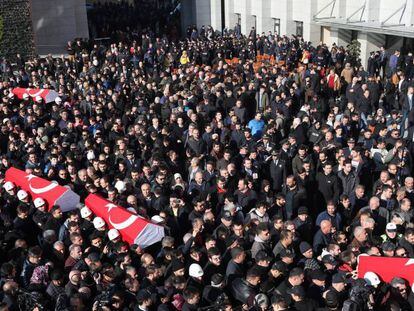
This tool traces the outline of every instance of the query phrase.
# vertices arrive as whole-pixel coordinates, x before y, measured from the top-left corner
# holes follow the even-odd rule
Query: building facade
[[[88,38],[89,36],[85,0],[31,0],[31,16],[36,52],[41,55],[50,53],[57,54],[66,53],[66,43],[76,38]]]
[[[210,24],[215,30],[232,29],[239,22],[243,33],[249,33],[251,27],[255,27],[258,33],[273,31],[283,35],[301,35],[306,40],[315,43],[322,41],[328,44],[346,45],[353,39],[358,39],[361,44],[361,59],[365,64],[370,51],[378,50],[382,45],[391,50],[393,49],[414,50],[414,0],[182,0],[183,28],[193,23],[199,27]]]

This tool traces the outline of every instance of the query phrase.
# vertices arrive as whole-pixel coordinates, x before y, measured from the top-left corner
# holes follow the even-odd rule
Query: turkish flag
[[[69,211],[75,209],[80,200],[79,196],[67,187],[61,186],[57,182],[44,179],[32,174],[28,174],[21,170],[11,167],[6,171],[5,180],[13,182],[16,185],[30,194],[33,200],[39,197],[43,198],[48,203],[49,209],[54,205],[59,205],[63,212]]]
[[[387,257],[369,256],[359,256],[358,271],[358,278],[363,278],[366,272],[373,272],[377,274],[381,280],[385,282],[389,282],[395,277],[400,277],[408,281],[411,286],[414,282],[414,259],[410,258]]]
[[[85,200],[85,205],[91,209],[95,215],[103,218],[109,227],[117,229],[120,233],[124,241],[128,242],[130,244],[136,244],[143,248],[144,248],[160,241],[164,236],[164,228],[128,211],[128,210],[109,201],[95,194],[90,194]]]
[[[20,99],[23,99],[23,94],[27,93],[30,97],[35,98],[36,96],[40,96],[46,103],[52,102],[58,97],[58,93],[56,91],[47,89],[42,89],[22,88],[15,88],[11,91]]]

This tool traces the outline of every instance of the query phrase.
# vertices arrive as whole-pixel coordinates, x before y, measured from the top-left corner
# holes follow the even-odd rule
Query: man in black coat
[[[308,288],[307,292],[307,296],[312,299],[316,301],[319,305],[319,307],[323,307],[325,304],[323,296],[323,294],[326,290],[326,284],[325,286],[326,278],[326,274],[320,270],[314,270],[310,272],[311,283]]]
[[[320,225],[320,229],[318,230],[314,236],[313,241],[313,249],[315,254],[321,254],[322,249],[326,247],[327,245],[331,243],[332,239],[332,232],[331,234],[332,225],[330,221],[328,220],[323,220]]]
[[[368,212],[372,215],[371,216],[375,221],[376,227],[375,225],[374,232],[376,234],[380,234],[385,231],[386,225],[390,219],[390,214],[388,210],[384,207],[380,206],[380,202],[379,198],[374,196],[375,197],[371,197],[369,201],[369,205],[365,207],[360,210],[362,212]]]
[[[376,52],[372,52],[371,51],[370,56],[368,59],[368,72],[370,76],[374,76],[378,74],[379,68],[379,63],[378,54],[374,53]]]
[[[371,105],[375,110],[376,111],[378,107],[381,93],[381,88],[380,84],[376,81],[374,76],[371,76],[368,78],[367,87],[370,93],[371,103]]]
[[[361,92],[362,93],[361,96],[357,97],[357,103],[356,107],[357,107],[359,111],[365,114],[365,117],[371,114],[372,112],[373,107],[371,105],[370,91],[368,89],[364,88]]]
[[[403,115],[402,121],[402,125],[403,129],[404,129],[413,125],[406,122],[410,112],[414,106],[414,95],[413,97],[414,92],[414,88],[410,86],[408,89],[406,94],[402,94],[400,98],[400,102],[402,109],[402,117]]]
[[[361,94],[362,92],[360,84],[358,82],[358,78],[356,77],[355,76],[350,84],[348,84],[346,91],[346,97],[350,103],[351,102],[356,103],[357,99],[363,94]]]
[[[399,240],[398,244],[406,249],[408,253],[408,257],[414,257],[414,229],[410,228],[407,228],[405,232],[403,237]]]
[[[344,166],[342,170],[338,172],[338,177],[342,185],[342,190],[343,188],[342,194],[345,194],[349,196],[354,192],[356,187],[359,183],[359,178],[354,171],[352,164],[350,160],[346,160],[344,163]]]
[[[202,295],[202,301],[204,305],[208,306],[216,304],[219,299],[220,296],[225,295],[227,296],[224,291],[225,279],[223,275],[219,273],[217,273],[212,276],[211,281],[211,285],[207,285],[204,289]]]
[[[260,280],[261,272],[257,268],[253,267],[247,273],[245,279],[237,278],[232,282],[231,287],[232,294],[235,299],[241,303],[251,306],[253,305],[254,297],[260,292],[258,287]]]
[[[287,279],[280,284],[275,290],[275,294],[282,296],[289,305],[292,301],[292,298],[290,292],[290,291],[293,287],[302,285],[304,281],[304,273],[302,269],[297,267],[291,270]]]
[[[338,202],[340,193],[340,186],[338,181],[338,177],[332,173],[332,164],[328,162],[323,165],[323,172],[319,172],[316,177],[316,181],[318,186],[318,192],[322,195],[323,201],[319,203],[319,207],[323,207],[328,201],[333,200],[335,203]]]
[[[200,156],[204,154],[206,151],[206,145],[204,141],[200,137],[199,131],[198,129],[194,129],[192,133],[192,135],[188,140],[188,147],[193,151],[196,156]]]
[[[294,176],[292,174],[286,178],[286,183],[284,186],[283,193],[285,196],[286,203],[285,205],[286,217],[288,220],[292,219],[297,216],[297,212],[299,207],[306,204],[306,191],[302,188],[298,186]]]
[[[272,151],[272,156],[269,169],[270,169],[270,174],[272,182],[272,188],[275,193],[278,193],[282,191],[282,187],[287,174],[286,164],[285,161],[279,158],[279,152],[275,150]]]
[[[290,296],[291,294],[292,303],[295,310],[300,311],[310,311],[317,310],[318,304],[312,299],[307,297],[307,294],[304,289],[303,286],[299,285],[300,286],[296,286],[292,287],[289,291]]]
[[[32,276],[33,272],[36,267],[40,265],[42,257],[42,251],[40,247],[38,246],[32,246],[28,251],[27,257],[24,262],[22,270],[20,276],[20,282],[23,286],[27,286],[30,284],[30,280]]]

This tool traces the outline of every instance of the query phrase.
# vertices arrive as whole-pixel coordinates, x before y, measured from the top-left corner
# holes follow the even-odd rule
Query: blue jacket
[[[336,215],[334,216],[329,215],[327,211],[323,211],[325,212],[322,212],[317,216],[316,223],[317,226],[321,226],[320,225],[323,220],[327,220],[331,221],[332,225],[338,230],[342,230],[342,218],[340,214],[338,213],[334,214]]]
[[[248,123],[248,128],[250,128],[253,136],[261,138],[263,130],[265,124],[263,120],[259,120],[253,119]]]

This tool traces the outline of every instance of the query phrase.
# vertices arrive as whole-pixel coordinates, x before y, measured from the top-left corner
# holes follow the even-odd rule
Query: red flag
[[[358,271],[358,277],[363,278],[366,272],[373,272],[377,274],[381,280],[385,282],[389,282],[395,277],[400,277],[407,280],[411,286],[414,282],[414,259],[410,258],[387,257],[369,256],[359,256]]]
[[[39,197],[43,198],[48,204],[49,208],[53,205],[59,205],[63,212],[69,211],[75,209],[80,200],[79,196],[67,187],[61,186],[56,182],[47,180],[12,167],[7,170],[5,176],[5,180],[13,182],[13,183],[29,193],[33,200]]]
[[[122,236],[123,240],[131,244],[136,244],[144,248],[160,241],[164,236],[164,229],[162,226],[156,225],[138,215],[133,214],[124,208],[117,205],[95,194],[90,194],[85,200],[85,205],[92,210],[95,215],[103,218],[109,227],[110,228],[114,228],[118,230]]]
[[[23,99],[23,94],[27,93],[30,97],[34,98],[38,96],[42,97],[43,101],[47,103],[52,102],[58,97],[58,93],[56,91],[47,89],[41,89],[21,88],[15,88],[11,91],[20,99]]]

